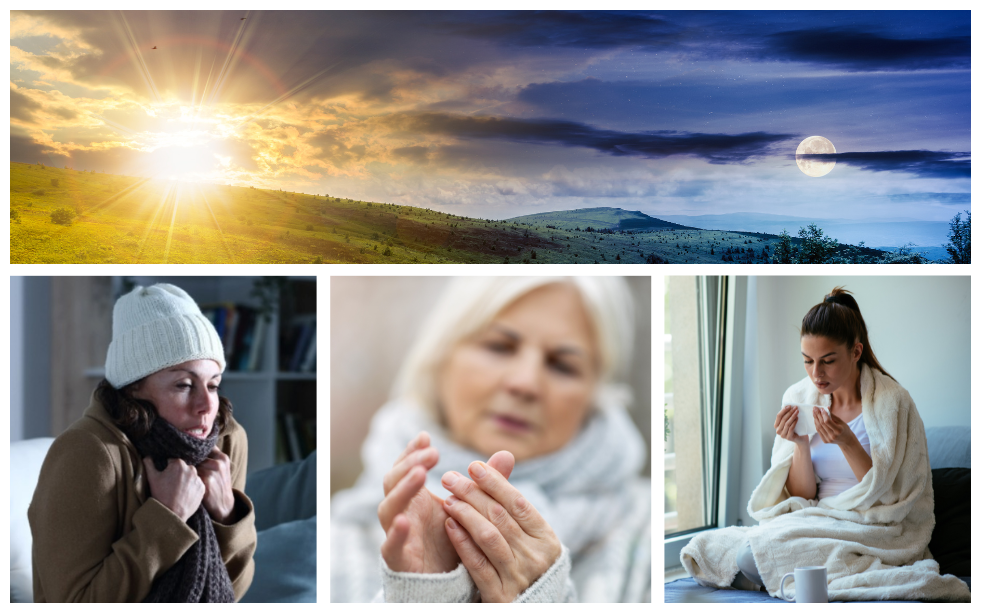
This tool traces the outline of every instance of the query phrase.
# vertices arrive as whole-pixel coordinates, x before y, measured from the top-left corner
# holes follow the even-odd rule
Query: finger
[[[420,467],[414,467],[389,493],[378,506],[378,516],[382,526],[387,532],[395,516],[404,511],[413,497],[424,485],[426,471]]]
[[[465,501],[458,499],[453,495],[446,499],[444,507],[449,515],[466,530],[472,540],[494,567],[499,575],[515,561],[515,557],[509,542],[498,528],[476,509]]]
[[[450,516],[445,522],[447,536],[477,587],[483,593],[491,593],[500,588],[502,582],[496,569],[484,554],[467,531]]]
[[[458,499],[466,502],[501,531],[509,540],[520,536],[524,532],[521,528],[509,514],[503,505],[480,487],[472,481],[454,471],[443,474],[442,485]],[[448,498],[444,505],[451,504]]]
[[[397,571],[404,568],[403,550],[408,540],[410,529],[410,523],[407,517],[403,514],[399,514],[394,518],[388,531],[386,540],[382,543],[381,552],[382,556],[389,568]]]
[[[415,451],[396,463],[393,467],[383,478],[383,489],[386,495],[410,470],[416,466],[421,466],[427,471],[435,466],[439,460],[439,453],[435,448],[429,447]]]
[[[209,458],[217,461],[230,461],[229,456],[223,452],[216,446],[209,452]]]
[[[430,443],[430,438],[428,432],[422,431],[411,440],[406,447],[394,462],[397,463],[415,450],[429,447]]]
[[[152,460],[148,457],[144,457],[143,460],[144,467],[147,474],[157,474],[161,471],[157,471],[155,466]]]
[[[487,463],[498,471],[505,479],[509,478],[515,465],[515,460],[513,454],[511,452],[504,450],[496,453],[491,456]]]
[[[493,468],[482,462],[472,462],[469,467],[469,473],[481,490],[485,492],[502,505],[509,515],[521,528],[526,533],[535,537],[540,537],[550,532],[548,525],[538,512],[504,476]]]

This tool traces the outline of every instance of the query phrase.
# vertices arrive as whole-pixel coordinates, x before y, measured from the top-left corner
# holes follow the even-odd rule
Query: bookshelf
[[[146,286],[161,282],[174,284],[188,292],[212,321],[225,321],[227,327],[216,325],[226,345],[226,369],[222,379],[222,394],[232,401],[234,418],[247,430],[249,442],[249,472],[307,456],[316,446],[316,277],[255,277],[247,276],[203,277],[129,276],[111,278],[112,302],[136,285]],[[85,377],[98,380],[104,376],[104,368],[98,367],[85,369]],[[262,298],[255,294],[257,288],[261,288]]]

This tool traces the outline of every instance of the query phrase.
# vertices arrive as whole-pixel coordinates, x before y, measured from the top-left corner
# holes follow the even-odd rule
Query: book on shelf
[[[284,339],[280,355],[280,365],[285,371],[294,372],[311,372],[315,369],[316,351],[316,314],[311,314],[295,316]]]
[[[267,325],[262,315],[255,308],[229,303],[202,306],[202,314],[211,322],[222,341],[225,352],[227,368],[232,371],[257,371],[261,366],[261,354]]]

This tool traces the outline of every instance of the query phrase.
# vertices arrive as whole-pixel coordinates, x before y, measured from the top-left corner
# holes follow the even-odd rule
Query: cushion
[[[32,547],[32,537],[27,515],[27,511],[33,496],[42,463],[54,438],[39,438],[13,442],[10,446],[10,466],[17,468],[10,471],[10,592],[11,602],[33,602]]]
[[[254,603],[291,602],[316,602],[317,573],[316,568],[317,541],[316,537],[317,517],[283,523],[258,533],[258,544],[254,555],[255,573],[252,584],[241,601]]]
[[[246,483],[246,493],[254,504],[256,529],[260,531],[282,523],[316,516],[316,450],[303,460],[275,466],[249,474]]]
[[[926,428],[926,433],[930,465],[932,469],[956,467],[971,468],[971,432],[970,427],[947,426]]]
[[[969,468],[944,468],[932,470],[935,507],[936,524],[929,546],[930,551],[938,562],[941,574],[953,574],[959,576],[970,576],[971,540],[971,489]]]

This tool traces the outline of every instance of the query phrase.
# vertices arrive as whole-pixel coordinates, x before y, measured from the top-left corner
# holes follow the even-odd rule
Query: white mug
[[[788,600],[783,591],[784,583],[788,577],[793,577],[795,582],[796,597],[793,602],[800,603],[828,603],[827,568],[822,566],[797,567],[794,572],[785,574],[780,581],[779,595],[781,599]]]

